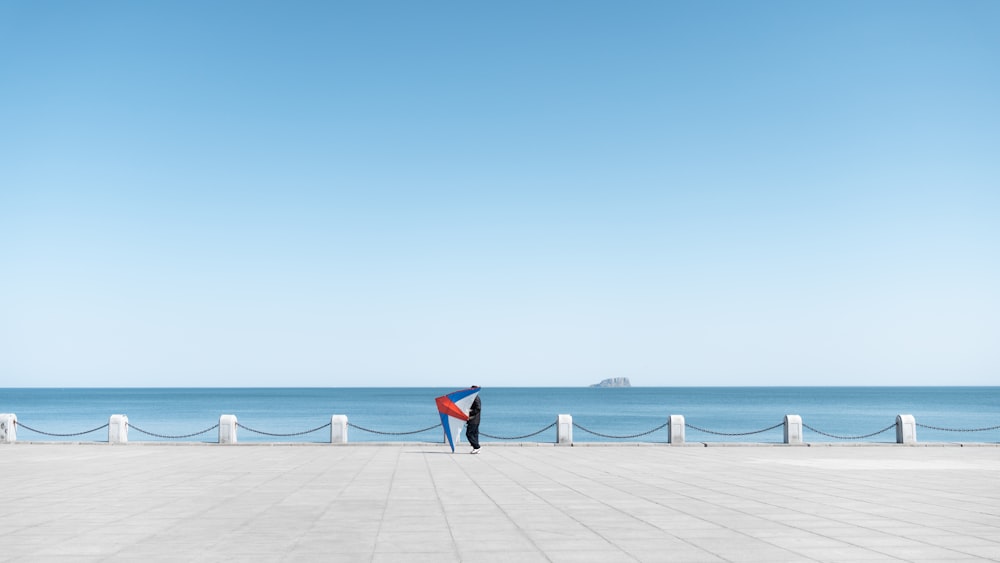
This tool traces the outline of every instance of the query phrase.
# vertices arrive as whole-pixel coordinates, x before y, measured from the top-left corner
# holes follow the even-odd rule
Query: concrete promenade
[[[527,562],[710,561],[1000,561],[1000,446],[719,446],[616,445],[573,447],[485,444],[481,455],[469,455],[464,447],[455,454],[439,444],[330,445],[62,444],[0,444],[0,562],[161,561]]]

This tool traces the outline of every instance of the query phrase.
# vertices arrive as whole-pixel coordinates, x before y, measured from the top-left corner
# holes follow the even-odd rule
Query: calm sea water
[[[1000,387],[710,387],[698,388],[635,387],[631,388],[484,388],[481,432],[502,438],[529,434],[551,425],[558,414],[571,414],[575,423],[592,432],[617,437],[644,433],[663,425],[672,413],[686,416],[688,442],[782,442],[782,427],[749,436],[721,436],[694,429],[733,434],[757,431],[781,423],[785,414],[800,414],[805,424],[823,432],[839,436],[861,436],[893,425],[897,414],[913,414],[918,424],[959,430],[1000,426]],[[31,431],[23,426],[54,434],[78,433],[104,425],[112,414],[126,414],[132,427],[128,441],[164,441],[135,430],[171,436],[196,433],[217,424],[221,414],[235,414],[243,427],[274,434],[298,433],[328,424],[332,414],[346,414],[351,424],[381,432],[411,432],[439,424],[434,398],[455,388],[198,388],[0,389],[0,413],[15,413],[23,427],[18,429],[18,441],[107,441],[106,428],[75,437],[51,437]],[[917,437],[920,442],[999,442],[1000,429],[981,432],[949,432],[918,427]],[[397,441],[440,442],[441,428],[405,435],[383,435],[350,428],[349,441]],[[328,442],[328,428],[293,437],[264,436],[241,428],[238,433],[240,442]],[[573,429],[575,442],[616,441],[667,442],[666,428],[635,438],[607,438],[577,428]],[[806,442],[894,442],[894,429],[863,440],[839,440],[805,429]],[[217,430],[192,437],[168,441],[217,442]],[[538,435],[517,441],[555,442],[554,427]]]

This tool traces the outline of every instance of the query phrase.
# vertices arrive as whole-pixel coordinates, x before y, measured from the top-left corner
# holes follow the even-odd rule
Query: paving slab
[[[484,447],[481,454],[452,453],[443,445],[419,443],[309,446],[108,444],[17,443],[0,445],[0,502],[4,516],[0,562],[236,561],[467,562],[768,561],[1000,561],[1000,447],[923,447],[886,445],[871,447],[602,447]]]

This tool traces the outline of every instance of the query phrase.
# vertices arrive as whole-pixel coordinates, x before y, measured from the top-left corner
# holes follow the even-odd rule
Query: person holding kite
[[[436,398],[435,400],[447,441],[453,454],[463,425],[466,425],[466,436],[473,448],[470,453],[476,454],[480,452],[479,435],[479,427],[481,408],[481,402],[478,396],[480,389],[477,385],[472,387],[450,393]]]

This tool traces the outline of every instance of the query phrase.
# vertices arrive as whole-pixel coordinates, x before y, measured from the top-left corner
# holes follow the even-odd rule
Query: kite
[[[469,411],[480,390],[478,386],[453,392],[435,399],[446,437],[453,453],[455,449],[455,440],[461,435],[462,427],[469,418]]]

